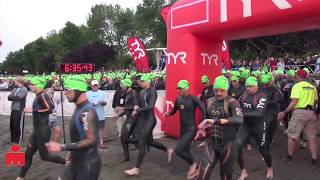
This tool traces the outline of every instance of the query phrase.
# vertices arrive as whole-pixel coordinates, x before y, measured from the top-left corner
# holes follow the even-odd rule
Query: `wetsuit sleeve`
[[[113,97],[112,108],[116,108],[117,105],[118,107],[119,102],[118,104],[119,100],[119,92],[120,91],[116,90],[114,96]]]
[[[146,106],[137,110],[140,112],[143,111],[148,111],[153,110],[157,99],[157,91],[155,89],[151,89],[150,93],[149,102],[145,102]]]
[[[277,105],[282,101],[283,97],[283,96],[279,89],[277,88],[275,93],[273,95],[272,100],[268,100],[268,104]]]
[[[175,103],[173,109],[169,112],[169,116],[173,115],[177,112],[178,108],[178,100],[176,97]]]
[[[91,148],[95,146],[97,142],[97,138],[94,132],[94,125],[96,120],[95,117],[96,116],[94,112],[91,110],[90,110],[87,115],[88,116],[83,117],[81,122],[84,129],[85,137],[86,138],[76,143],[72,143],[63,145],[61,147],[62,151],[78,151],[85,150]]]
[[[251,117],[259,117],[263,116],[264,111],[265,112],[267,101],[267,99],[265,95],[261,95],[260,97],[260,94],[257,100],[259,101],[257,101],[258,103],[255,108],[254,111],[250,112],[247,112],[243,114],[244,116]]]
[[[222,120],[220,118],[216,123],[216,124],[221,125],[239,125],[243,123],[243,114],[242,110],[240,106],[240,104],[237,100],[233,99],[232,99],[228,102],[228,106],[230,110],[231,114],[231,116],[227,118],[223,118],[227,120],[226,123],[222,124]]]
[[[202,122],[205,118],[206,120],[206,110],[204,106],[199,99],[196,98],[194,97],[193,96],[194,102],[196,106],[197,107],[201,110],[202,116],[201,115],[202,119],[201,118]]]
[[[36,111],[39,112],[52,112],[52,107],[53,109],[52,105],[50,106],[49,104],[52,104],[50,100],[50,98],[46,93],[42,93],[39,99],[39,101],[41,105],[43,108]]]
[[[214,97],[214,92],[213,88],[209,87],[208,90],[207,88],[205,89],[203,90],[201,96],[200,95],[200,100],[208,99],[209,98]],[[207,95],[205,95],[205,90],[207,89],[208,91]]]
[[[129,98],[131,102],[130,103],[129,105],[125,105],[127,106],[123,109],[127,111],[132,111],[134,110],[134,106],[137,105],[138,105],[138,98],[136,93],[134,92],[132,93],[126,96],[128,97],[125,98]]]

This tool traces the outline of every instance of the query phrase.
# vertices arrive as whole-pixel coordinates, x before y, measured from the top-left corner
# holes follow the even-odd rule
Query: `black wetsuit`
[[[66,145],[62,146],[62,151],[70,151],[71,158],[71,162],[66,166],[65,173],[66,179],[71,180],[98,180],[100,172],[101,166],[101,159],[97,149],[98,139],[98,117],[93,105],[88,101],[86,101],[78,105],[74,113],[70,122],[70,135],[71,143]]]
[[[51,102],[49,96],[45,93],[41,92],[37,94],[33,103],[33,113],[32,111],[33,119],[33,127],[34,129],[30,137],[26,152],[25,151],[26,162],[24,167],[22,167],[20,172],[19,177],[24,178],[26,174],[32,163],[32,159],[34,154],[38,151],[42,161],[49,161],[62,164],[65,164],[65,159],[57,155],[49,154],[49,153],[45,145],[45,143],[49,142],[51,134],[51,131],[48,124],[49,119],[49,115],[52,111],[53,107],[53,103]]]
[[[244,92],[245,90],[244,86],[241,85],[237,88],[232,87],[234,86],[230,86],[228,93],[229,95],[230,96],[236,99],[237,100],[239,100],[241,96]]]
[[[262,92],[258,91],[255,95],[249,95],[246,91],[240,99],[240,103],[243,110],[244,119],[244,123],[240,127],[237,137],[238,142],[243,145],[251,136],[254,138],[258,145],[259,150],[263,157],[268,167],[272,167],[272,163],[271,156],[269,150],[269,145],[266,141],[266,131],[267,129],[265,113],[266,113],[267,101],[267,96]],[[240,155],[241,157],[241,150]]]
[[[216,120],[215,124],[209,127],[208,134],[209,132],[208,143],[206,149],[209,164],[202,171],[200,177],[201,180],[209,180],[213,169],[219,160],[220,162],[220,172],[222,180],[232,180],[233,166],[234,162],[237,160],[240,144],[236,141],[236,137],[238,128],[243,122],[243,115],[240,106],[239,102],[235,99],[228,96],[223,100],[219,101],[214,98],[209,99],[208,102],[207,110],[210,119]],[[229,121],[225,124],[221,124],[221,119],[225,119]]]
[[[283,98],[280,104],[280,110],[283,111],[288,107],[291,101],[290,95],[291,97],[291,92],[292,88],[295,83],[295,81],[293,80],[286,80],[283,84],[281,88],[282,94],[283,94]],[[284,125],[286,129],[288,128],[288,124],[292,113],[290,112],[291,113],[287,113],[284,119]]]
[[[139,152],[138,157],[135,168],[139,168],[143,161],[145,154],[146,147],[147,145],[164,151],[167,151],[167,147],[153,139],[153,130],[156,125],[156,118],[154,112],[154,108],[157,98],[157,91],[153,88],[150,88],[152,87],[141,90],[139,93],[139,107],[141,107],[137,110],[139,113],[139,119],[138,119],[136,128],[138,128],[139,144]]]
[[[202,120],[206,119],[205,118],[206,113],[205,112],[205,108],[200,101],[200,100],[193,96],[189,95],[187,96],[180,96],[176,98],[174,107],[173,108],[169,114],[169,115],[173,115],[174,114],[179,110],[180,114],[180,137],[177,145],[175,149],[175,153],[183,159],[190,165],[194,164],[194,160],[192,155],[190,151],[190,146],[196,134],[197,129],[195,119],[195,114],[197,106],[201,111],[202,113]]]
[[[125,104],[124,102],[125,107],[124,111],[120,114],[118,115],[121,116],[126,115],[126,119],[122,127],[121,134],[121,141],[124,152],[125,160],[126,161],[130,160],[129,151],[129,143],[137,143],[137,141],[135,140],[131,140],[131,135],[133,134],[136,123],[136,117],[133,117],[132,114],[135,105],[139,105],[138,102],[138,97],[137,93],[133,90],[129,92],[126,95]]]
[[[214,90],[212,85],[210,85],[208,86],[203,89],[201,94],[200,97],[201,103],[202,101],[205,107],[207,103],[207,99],[214,97]]]
[[[267,132],[267,137],[266,141],[270,144],[271,144],[273,140],[274,134],[278,126],[278,123],[277,116],[280,111],[280,103],[283,97],[281,92],[278,87],[272,85],[268,87],[262,87],[261,86],[260,91],[267,95],[267,103],[266,112]]]

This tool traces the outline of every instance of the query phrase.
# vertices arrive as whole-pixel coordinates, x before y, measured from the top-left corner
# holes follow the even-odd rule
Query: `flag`
[[[230,70],[231,69],[230,58],[229,51],[226,41],[223,41],[222,46],[222,50],[221,55],[222,61],[224,64],[226,68],[226,69]]]
[[[127,42],[128,48],[135,63],[136,68],[138,72],[142,72],[147,73],[149,72],[148,57],[147,52],[145,48],[144,43],[138,38],[134,36],[129,38],[128,37]]]

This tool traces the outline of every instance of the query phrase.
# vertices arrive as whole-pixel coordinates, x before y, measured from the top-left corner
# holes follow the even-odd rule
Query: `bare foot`
[[[250,151],[252,150],[252,147],[249,143],[247,146],[247,150]]]
[[[200,173],[200,169],[198,167],[197,169],[197,164],[196,167],[194,171],[189,175],[187,175],[187,180],[192,180],[198,177],[199,177]]]
[[[170,148],[167,150],[168,158],[168,163],[170,163],[172,159],[172,155],[174,151],[172,148]]]
[[[195,171],[197,167],[197,163],[195,163],[191,165],[187,174],[187,176],[188,176],[192,175]]]
[[[129,170],[124,171],[124,173],[128,176],[135,176],[139,175],[139,169],[135,167]]]
[[[246,170],[247,169],[243,169],[242,171],[241,169],[241,174],[239,178],[237,179],[239,180],[243,180],[247,178],[248,178],[248,174]]]
[[[274,175],[273,174],[273,169],[272,168],[268,168],[267,174],[266,177],[268,179],[273,179]]]

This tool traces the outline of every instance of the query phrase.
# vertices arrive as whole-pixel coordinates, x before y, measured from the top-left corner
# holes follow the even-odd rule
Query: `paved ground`
[[[122,151],[117,136],[115,124],[115,120],[110,119],[107,123],[106,139],[114,139],[116,140],[108,142],[108,149],[101,151],[102,161],[102,168],[100,180],[184,180],[187,169],[187,164],[175,156],[171,164],[166,163],[166,154],[160,151],[153,149],[148,153],[142,166],[140,176],[136,177],[126,177],[123,173],[123,171],[133,166],[137,156],[137,151],[131,151],[132,161],[128,163],[122,164],[121,161],[123,158]],[[275,180],[320,180],[320,168],[312,168],[310,165],[310,158],[309,151],[297,149],[294,164],[288,165],[284,162],[283,158],[286,154],[286,137],[279,131],[276,137],[272,150],[273,162],[275,174]],[[19,172],[19,168],[6,167],[4,163],[4,155],[9,149],[9,141],[10,137],[9,128],[9,117],[5,116],[0,116],[0,144],[2,148],[0,150],[0,180],[14,180]],[[38,154],[36,154],[31,168],[25,180],[56,180],[58,176],[62,175],[64,167],[53,163],[45,162],[41,161]],[[249,172],[249,176],[248,180],[265,180],[266,167],[255,147],[253,151],[245,151],[245,158]],[[26,119],[26,126],[25,139],[29,138],[32,128],[32,120],[28,116]],[[163,138],[160,141],[169,146],[173,146],[177,141],[169,138]],[[196,159],[200,160],[203,155],[201,149],[198,149],[193,146],[193,153],[196,154]],[[212,179],[220,179],[218,167],[214,171]],[[238,165],[235,165],[234,179],[239,176],[239,170]],[[25,149],[25,143],[21,146]]]

